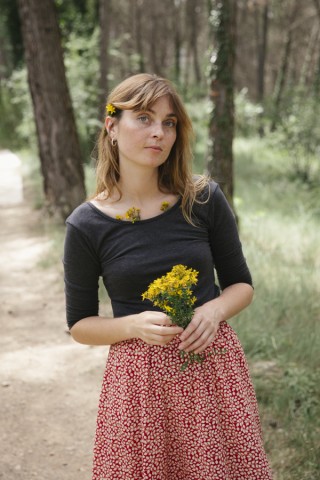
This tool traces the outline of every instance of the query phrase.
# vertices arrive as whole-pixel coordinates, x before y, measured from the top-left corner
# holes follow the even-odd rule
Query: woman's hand
[[[179,349],[188,352],[192,352],[196,354],[203,352],[215,338],[219,327],[220,322],[224,319],[220,311],[215,307],[213,302],[208,302],[195,310],[194,316],[188,326],[180,337],[181,341]]]
[[[193,352],[196,354],[203,352],[215,338],[221,321],[227,320],[236,315],[251,303],[253,295],[253,289],[251,285],[244,283],[237,283],[225,288],[222,292],[219,297],[210,301],[195,309],[195,313],[191,322],[180,337],[181,341],[179,348],[187,352]]]
[[[165,345],[175,338],[175,336],[182,333],[184,330],[180,327],[172,325],[172,321],[170,319],[165,313],[154,311],[146,311],[134,316],[132,324],[133,330],[133,337],[139,338],[148,344],[155,345]]]

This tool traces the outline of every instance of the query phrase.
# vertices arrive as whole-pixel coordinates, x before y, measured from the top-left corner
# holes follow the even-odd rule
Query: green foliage
[[[319,159],[320,147],[320,125],[318,120],[320,112],[320,105],[318,96],[308,94],[303,88],[299,87],[286,92],[281,106],[280,119],[274,132],[269,131],[272,120],[273,100],[269,98],[265,102],[263,107],[249,100],[247,89],[243,89],[235,96],[236,124],[236,132],[238,136],[247,137],[254,136],[263,131],[268,141],[267,146],[277,150],[279,159],[285,166],[281,173],[291,180],[304,184],[310,189],[314,188],[320,181],[320,163]]]
[[[71,34],[65,46],[65,62],[68,81],[82,150],[84,158],[88,161],[95,142],[95,137],[102,124],[98,119],[98,98],[99,92],[97,87],[99,66],[97,57],[98,51],[98,34],[97,30],[88,38]],[[31,99],[28,86],[26,67],[14,71],[10,78],[1,82],[0,103],[0,112],[2,119],[2,127],[0,133],[0,143],[2,148],[10,148],[15,149],[28,147],[35,151],[37,146],[36,132]]]
[[[277,131],[274,135],[274,140],[285,148],[292,159],[291,166],[291,177],[299,179],[303,182],[311,185],[318,182],[320,178],[320,164],[319,160],[320,146],[320,125],[318,120],[320,111],[319,104],[312,96],[311,99],[307,98],[302,102],[293,102],[288,115],[284,117]]]
[[[253,373],[254,382],[262,416],[264,437],[271,462],[279,480],[306,480],[319,478],[319,465],[316,452],[320,449],[320,389],[319,349],[320,343],[320,301],[319,296],[320,274],[319,262],[320,254],[319,208],[313,200],[313,195],[319,199],[320,189],[318,185],[313,191],[301,187],[300,183],[294,182],[286,175],[291,166],[291,158],[273,147],[266,140],[256,139],[239,139],[235,142],[236,164],[236,205],[240,220],[240,230],[244,245],[244,250],[253,275],[255,290],[255,297],[252,305],[231,322],[240,338]]]
[[[98,30],[95,30],[90,37],[81,37],[75,34],[71,33],[65,47],[66,51],[65,56],[65,63],[67,75],[77,127],[82,151],[86,162],[90,161],[90,155],[93,149],[97,133],[102,125],[98,118],[98,102],[99,96],[98,83],[99,73],[98,50]]]
[[[91,35],[98,23],[98,0],[54,0],[58,11],[59,23],[62,34],[64,40],[68,38],[71,33],[81,36],[87,37]]]
[[[19,15],[18,14],[17,0],[0,0],[0,40],[2,44],[1,47],[2,52],[0,66],[3,75],[3,72],[6,78],[8,73],[9,75],[13,68],[17,68],[21,66],[23,61],[23,53],[22,38]]]
[[[280,115],[280,120],[278,124],[277,129],[272,135],[270,139],[277,148],[281,148],[291,157],[290,168],[290,174],[291,178],[296,179],[310,186],[319,183],[320,177],[320,163],[319,159],[320,147],[320,131],[319,116],[320,112],[319,97],[312,93],[307,92],[302,86],[295,89],[288,90],[283,100]],[[269,115],[270,109],[270,104],[267,109],[267,115]]]
[[[202,173],[205,169],[206,152],[208,144],[208,137],[209,117],[212,107],[211,103],[206,97],[200,100],[185,103],[188,113],[192,121],[194,129],[195,137],[195,141],[193,145],[194,163],[194,167],[193,169],[195,173]]]
[[[33,111],[27,80],[27,72],[25,67],[14,71],[9,79],[3,79],[1,83],[0,98],[0,113],[1,117],[0,144],[2,148],[10,148],[14,149],[21,148],[35,148],[36,144],[36,136]]]
[[[249,99],[248,92],[248,88],[244,88],[235,95],[235,109],[236,135],[243,137],[255,136],[258,132],[259,125],[261,125],[263,110],[262,106],[253,102]]]

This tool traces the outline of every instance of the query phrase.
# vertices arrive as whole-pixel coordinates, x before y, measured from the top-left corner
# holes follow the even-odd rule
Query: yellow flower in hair
[[[106,107],[107,115],[112,116],[116,114],[116,108],[110,103],[108,103]]]

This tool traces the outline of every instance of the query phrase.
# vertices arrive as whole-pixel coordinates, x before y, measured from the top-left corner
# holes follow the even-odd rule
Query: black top
[[[98,280],[101,275],[110,298],[114,316],[118,317],[149,310],[160,310],[147,300],[142,301],[141,296],[152,281],[170,271],[174,265],[181,264],[199,271],[198,282],[194,289],[194,293],[197,298],[196,307],[218,296],[220,291],[215,279],[214,267],[217,273],[221,289],[240,282],[252,284],[251,276],[244,258],[233,213],[218,185],[211,181],[210,186],[209,199],[205,204],[194,204],[193,213],[197,226],[190,225],[183,217],[180,200],[172,207],[160,215],[133,223],[112,218],[102,212],[89,202],[82,204],[68,217],[64,256],[66,302],[67,320],[69,328],[82,318],[98,315]],[[208,198],[208,192],[203,193],[204,198]]]

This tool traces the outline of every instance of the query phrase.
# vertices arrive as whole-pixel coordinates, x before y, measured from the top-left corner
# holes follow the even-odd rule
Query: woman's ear
[[[114,133],[114,126],[115,120],[109,116],[107,116],[105,120],[105,127],[109,136],[113,131]]]

